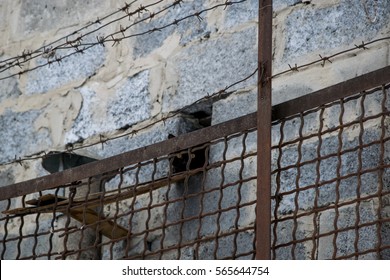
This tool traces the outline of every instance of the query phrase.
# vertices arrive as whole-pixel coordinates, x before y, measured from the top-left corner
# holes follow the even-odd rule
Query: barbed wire
[[[147,30],[146,31],[128,35],[125,34],[129,29],[143,22],[150,21],[166,11],[182,4],[184,0],[175,0],[175,1],[156,12],[152,12],[147,9],[162,2],[164,0],[160,0],[145,6],[141,5],[135,10],[129,12],[129,3],[120,9],[125,15],[117,19],[111,21],[87,33],[81,34],[72,40],[68,38],[77,34],[75,31],[70,35],[62,38],[67,41],[57,46],[48,45],[40,49],[37,55],[32,55],[30,51],[24,50],[21,55],[17,57],[12,61],[6,64],[0,65],[0,73],[15,67],[22,69],[16,73],[0,78],[0,81],[24,74],[55,63],[61,63],[63,59],[67,58],[76,54],[82,53],[91,48],[97,46],[101,46],[105,47],[105,43],[112,43],[112,47],[119,44],[123,40],[140,36],[147,35],[167,29],[168,27],[175,26],[191,18],[197,18],[200,22],[204,19],[200,16],[209,11],[222,7],[226,8],[230,6],[245,2],[248,0],[239,0],[233,1],[227,0],[223,3],[217,4],[208,8],[193,12],[194,13],[175,19],[167,24]],[[107,35],[96,36],[96,42],[82,43],[84,38],[102,29],[102,28],[126,18],[130,20],[132,16],[138,15],[139,18],[141,14],[147,12],[150,14],[140,19],[135,21],[131,24],[124,27],[121,25],[119,30]],[[48,62],[23,70],[22,65],[31,60],[40,57],[46,58]],[[70,49],[76,50],[64,56],[57,56],[56,52],[60,50],[67,50]]]
[[[273,79],[285,74],[292,72],[299,72],[300,69],[320,64],[323,68],[324,67],[326,63],[332,63],[332,59],[334,58],[353,51],[360,50],[368,50],[368,46],[382,41],[390,40],[390,36],[380,38],[367,42],[363,42],[359,45],[354,44],[354,47],[338,52],[328,56],[324,56],[320,54],[319,55],[320,58],[311,62],[299,65],[295,64],[294,66],[290,66],[292,65],[288,63],[289,69],[285,70],[271,76],[272,80]]]
[[[158,119],[139,128],[133,129],[125,133],[111,137],[106,137],[102,134],[99,134],[99,140],[88,144],[76,144],[70,143],[66,145],[65,149],[56,152],[68,152],[72,153],[79,150],[98,145],[104,146],[107,142],[126,137],[130,136],[132,137],[136,135],[140,132],[150,128],[156,125],[161,123],[165,124],[168,120],[173,118],[181,114],[187,114],[187,110],[196,105],[205,102],[212,100],[214,101],[223,99],[238,91],[240,89],[232,89],[236,86],[243,83],[248,80],[252,77],[257,73],[258,69],[255,69],[253,72],[244,78],[229,85],[224,88],[213,93],[212,94],[208,93],[203,97],[179,109],[170,112]],[[21,164],[26,161],[36,160],[44,158],[47,154],[47,152],[43,151],[30,156],[26,156],[23,158],[19,157],[18,159],[15,154],[15,159],[11,161],[5,163],[1,163],[0,167],[13,164]],[[136,127],[138,124],[133,125]]]
[[[107,137],[102,134],[98,135],[100,140],[87,144],[71,143],[66,145],[62,152],[72,152],[97,145],[103,145],[108,142],[117,139],[138,134],[140,132],[160,123],[164,123],[168,120],[185,112],[191,107],[197,104],[210,100],[219,100],[236,92],[238,90],[229,90],[254,76],[258,72],[258,68],[248,76],[226,87],[226,88],[205,96],[199,99],[194,102],[179,109],[168,113],[160,118],[141,127],[113,137]],[[87,49],[95,46],[110,42],[114,43],[113,45],[119,44],[120,41],[129,38],[153,33],[177,24],[187,19],[195,17],[202,21],[201,14],[219,7],[226,7],[247,1],[245,0],[239,1],[227,1],[222,4],[218,4],[209,8],[201,10],[175,20],[168,24],[135,34],[125,36],[122,31],[117,31],[107,36],[101,38],[101,40],[93,43],[83,45],[83,48],[78,49],[75,53],[81,53]],[[364,42],[351,48],[326,56],[319,55],[321,58],[305,64],[292,66],[288,63],[289,69],[283,71],[273,75],[265,80],[274,79],[278,77],[289,73],[298,71],[305,68],[317,65],[325,66],[326,63],[332,63],[331,59],[356,50],[367,50],[369,45],[386,40],[390,40],[390,37],[384,37],[367,42]],[[23,158],[15,156],[14,160],[0,164],[0,166],[4,166],[14,164],[21,164],[26,161],[41,159],[46,156],[46,152],[42,151],[33,155],[26,156]],[[166,10],[180,4],[183,0],[177,0],[159,11]],[[143,18],[133,23],[133,25],[143,21],[147,19],[151,20],[155,17],[156,13]],[[47,65],[55,62],[58,60],[48,61]],[[122,37],[117,38],[113,37],[121,33]],[[29,71],[35,70],[37,68],[31,68]],[[56,47],[59,49],[65,45]],[[75,48],[74,44],[71,48]],[[139,7],[137,10],[141,11]],[[75,54],[71,53],[69,56]],[[14,76],[20,74],[14,74]],[[133,125],[138,126],[139,124]]]
[[[6,66],[1,64],[8,64],[12,67],[17,66],[20,59],[24,59],[28,58],[26,61],[30,60],[39,56],[32,57],[33,54],[38,54],[43,55],[49,49],[55,49],[55,47],[51,46],[77,34],[85,29],[87,29],[92,26],[98,24],[102,24],[103,21],[119,13],[122,13],[124,8],[130,8],[133,4],[140,0],[135,0],[128,4],[125,2],[125,6],[109,14],[102,17],[98,17],[96,21],[91,22],[69,34],[62,37],[52,42],[42,46],[39,48],[33,51],[24,50],[21,55],[19,55],[9,58],[0,61],[0,69],[4,68]],[[103,27],[107,26],[109,24],[106,24],[98,28],[91,32],[97,31]],[[86,35],[80,35],[83,37]],[[117,19],[117,21],[121,19]],[[6,70],[2,70],[2,72]],[[60,45],[61,46],[64,44]]]
[[[117,10],[109,14],[102,17],[98,17],[96,21],[91,22],[67,35],[64,36],[48,44],[42,46],[34,51],[24,50],[21,55],[13,57],[0,61],[0,69],[7,67],[1,63],[9,65],[8,68],[2,70],[0,73],[12,67],[18,66],[21,62],[19,60],[23,59],[23,63],[38,57],[43,56],[49,52],[57,49],[69,43],[69,38],[94,25],[100,24],[101,26],[89,32],[84,34],[80,34],[78,37],[80,40],[85,37],[109,25],[121,20],[121,19],[126,18],[130,15],[138,13],[141,8],[145,9],[158,4],[164,0],[162,0],[152,3],[145,7],[141,6],[133,12],[129,12],[129,8],[136,2],[140,0],[135,0],[130,3],[125,3],[125,5]],[[103,25],[103,21],[119,13],[124,13],[122,12],[126,11],[126,15],[111,21]],[[66,39],[66,42],[54,47],[53,45],[62,41]],[[32,56],[37,53],[39,55]]]
[[[235,91],[228,92],[228,90],[252,77],[257,73],[258,69],[243,79],[232,84],[223,89],[212,94],[208,94],[192,103],[174,111],[170,112],[165,116],[140,128],[132,130],[126,133],[112,137],[106,137],[100,133],[100,140],[89,144],[75,146],[75,144],[68,144],[62,152],[71,152],[97,145],[103,145],[110,141],[121,138],[137,134],[141,131],[145,130],[161,122],[165,123],[167,120],[185,112],[189,108],[195,105],[206,101],[210,99],[221,99],[235,92]],[[319,55],[320,59],[300,65],[296,65],[293,67],[289,64],[289,69],[275,74],[265,80],[275,79],[280,76],[293,72],[299,71],[300,69],[318,65],[325,66],[326,62],[332,63],[331,59],[356,50],[368,50],[368,46],[381,41],[390,40],[390,37],[384,37],[368,42],[363,42],[359,45],[355,45],[355,47],[344,50],[328,56]],[[27,161],[41,159],[46,156],[46,152],[35,153],[36,156],[26,156],[23,158],[15,156],[15,160],[0,164],[0,166],[4,166],[14,164],[22,164],[22,162]]]

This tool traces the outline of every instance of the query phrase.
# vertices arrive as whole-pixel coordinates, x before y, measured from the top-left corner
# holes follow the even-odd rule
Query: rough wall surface
[[[196,17],[192,17],[156,32],[152,30],[174,23],[178,19],[225,2],[217,0],[185,1],[180,5],[126,30],[126,34],[144,34],[119,41],[96,45],[82,52],[68,56],[75,48],[64,48],[53,53],[47,48],[45,57],[23,63],[21,69],[38,68],[32,71],[0,80],[0,187],[45,175],[40,159],[10,164],[13,160],[94,142],[119,135],[134,128],[141,128],[169,113],[184,107],[208,95],[219,91],[249,76],[257,68],[257,0],[249,0],[229,6],[212,9]],[[318,59],[320,55],[327,56],[362,43],[390,36],[390,0],[369,1],[343,0],[326,1],[274,0],[273,69],[275,73]],[[50,42],[68,35],[69,41],[90,29],[73,34],[78,29],[121,8],[125,4],[120,1],[73,1],[4,0],[0,4],[0,61],[37,49]],[[273,102],[277,104],[365,73],[390,65],[389,40],[383,40],[369,46],[332,59],[332,63],[319,64],[276,77],[273,81]],[[104,158],[167,139],[169,134],[181,134],[200,128],[198,121],[192,114],[182,114],[161,125],[142,130],[139,134],[110,141],[103,147],[98,145],[83,149],[97,158]],[[207,111],[210,116],[212,125],[256,111],[256,80],[253,76],[244,82],[234,86],[235,92],[225,98],[188,110]],[[106,26],[98,25],[101,29],[83,38],[80,44],[95,43],[99,37],[122,29],[129,21],[125,19]],[[364,217],[373,215],[378,200],[364,206]],[[10,69],[1,69],[0,79],[21,71],[17,66]],[[309,168],[302,181],[309,185],[315,176],[313,168]],[[319,244],[320,251],[319,258],[328,258],[326,242]],[[156,12],[173,1],[163,1],[158,5],[150,7],[150,12]],[[252,134],[247,140],[249,149],[256,150],[256,137]],[[311,230],[310,221],[302,221],[300,235]],[[287,197],[280,211],[288,212],[292,204]],[[302,199],[311,208],[313,194],[308,193]],[[249,173],[256,174],[255,161],[247,164]],[[324,139],[323,146],[332,149],[333,138]],[[295,162],[295,147],[291,147],[291,155],[285,162]],[[309,142],[304,148],[307,157],[314,153]],[[364,137],[374,137],[376,124],[372,124],[372,129]],[[302,248],[300,258],[307,258],[308,248]],[[291,235],[287,224],[280,235]],[[331,214],[320,216],[325,226]],[[250,186],[248,195],[255,195],[255,186]],[[243,235],[238,239],[243,247],[247,237]],[[288,252],[280,252],[280,258],[290,258]],[[248,221],[253,223],[254,213],[248,213]],[[330,172],[337,163],[326,163]],[[190,249],[181,258],[192,258]],[[209,258],[206,246],[203,250],[203,258]],[[332,189],[322,195],[328,198],[332,196]],[[350,210],[346,207],[341,214],[347,216]],[[358,136],[350,135],[350,142],[356,141]],[[366,192],[375,191],[375,185],[367,182],[373,189]],[[374,99],[370,107],[379,106]],[[290,177],[287,173],[282,180],[288,181]],[[143,1],[144,6],[154,1]],[[58,57],[67,57],[57,63]],[[143,18],[140,14],[131,19]],[[368,243],[371,234],[366,232]],[[349,196],[347,189],[342,195]],[[371,182],[376,178],[365,178]],[[160,199],[156,193],[156,202]],[[228,222],[230,217],[223,217]],[[40,67],[50,61],[49,65]]]

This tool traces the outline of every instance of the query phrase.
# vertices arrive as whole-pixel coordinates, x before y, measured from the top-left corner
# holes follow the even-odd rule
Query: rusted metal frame
[[[236,133],[237,131],[248,130],[256,127],[257,119],[257,112],[210,127],[209,127],[154,144],[131,151],[119,155],[53,174],[7,186],[1,187],[0,200],[2,200],[53,188],[90,177],[102,174],[134,164],[167,154],[176,152]],[[322,104],[355,94],[360,90],[373,88],[379,85],[389,82],[390,66],[381,69],[350,80],[293,100],[274,106],[272,117],[273,121],[285,118],[303,111],[308,108],[313,108]]]
[[[187,134],[178,136],[174,138],[140,148],[115,156],[93,162],[77,167],[60,172],[34,179],[2,187],[0,194],[0,201],[5,199],[32,193],[57,187],[68,183],[77,181],[103,174],[137,163],[180,151],[236,133],[239,131],[248,130],[256,126],[256,113],[222,123],[214,126],[191,132]]]
[[[283,119],[288,116],[294,115],[331,102],[339,99],[344,98],[369,89],[388,83],[390,80],[390,66],[388,66],[383,68],[363,75],[314,92],[310,94],[274,106],[272,116],[273,120]]]
[[[340,100],[343,99],[345,104],[351,101],[356,100],[360,98],[364,95],[371,95],[381,91],[384,86],[386,90],[390,88],[390,79],[388,79],[388,82],[378,85],[373,85],[369,90],[365,90],[361,92],[357,92],[353,94],[353,93],[345,97],[340,98],[325,104],[320,105],[307,110],[298,112],[291,115],[286,115],[282,112],[278,111],[281,109],[276,107],[283,106],[288,103],[292,104],[285,106],[295,106],[291,103],[298,103],[297,99],[293,99],[284,103],[279,104],[273,106],[273,114],[272,118],[274,126],[284,121],[288,121],[297,118],[301,113],[305,117],[311,114],[319,112],[322,107],[327,109],[340,104]],[[326,131],[337,130],[338,127],[331,128],[333,129],[323,130]],[[365,120],[377,115],[373,115],[368,117],[364,118]],[[327,88],[319,91],[324,91],[325,95]],[[304,96],[299,98],[306,97]],[[382,114],[377,114],[380,115]]]
[[[120,200],[131,198],[138,195],[144,194],[150,191],[150,189],[156,189],[167,185],[168,181],[175,182],[182,180],[187,176],[195,175],[202,172],[205,168],[206,171],[218,168],[223,165],[229,163],[243,159],[256,156],[256,152],[252,152],[244,155],[216,162],[203,167],[175,174],[168,177],[169,178],[164,177],[153,182],[143,182],[141,183],[137,181],[136,185],[122,188],[120,192],[116,189],[109,191],[99,192],[89,195],[87,200],[83,199],[75,198],[72,204],[71,210],[76,210],[77,208],[81,208],[85,206],[91,207],[95,206],[99,206],[101,197],[104,197],[103,204],[109,204],[114,203]],[[2,212],[8,215],[14,215],[31,214],[41,212],[46,212],[50,213],[54,205],[51,204],[38,207],[16,208]],[[68,200],[63,200],[59,201],[55,201],[56,210],[66,211]],[[141,163],[136,166],[136,174],[139,173],[139,168],[145,165]],[[77,186],[84,186],[88,183],[82,183]],[[198,194],[189,194],[188,198]],[[206,193],[211,191],[209,190],[204,192]],[[55,190],[57,193],[59,188]],[[247,177],[244,181],[249,179]],[[251,176],[250,180],[253,180]]]
[[[271,258],[271,230],[270,226],[271,216],[271,140],[272,92],[271,80],[272,72],[272,0],[259,0],[259,17],[258,40],[258,96],[257,127],[257,149],[258,153],[257,160],[257,194],[256,217],[256,259],[266,260]]]
[[[137,212],[147,211],[149,206],[145,206],[145,207],[134,210],[131,210],[126,213],[120,214],[122,215],[117,215],[117,218],[124,217],[129,215],[133,215]],[[70,210],[88,206],[90,207],[97,204],[92,201],[87,202],[89,203],[85,203],[81,205],[74,205]],[[167,205],[170,203],[176,202],[182,200],[179,198],[175,200],[171,200],[167,202],[158,204],[159,205],[154,205],[154,207],[158,207],[162,206]],[[240,181],[236,181],[238,182],[234,182],[230,183],[225,186],[222,188],[226,188],[240,183]],[[215,214],[216,213],[208,213],[204,214],[199,214],[198,217],[199,218]],[[256,179],[256,177],[249,177],[251,178],[243,179],[242,182],[247,182]],[[187,217],[189,218],[184,220],[186,221],[195,220],[197,216],[192,216],[194,217]],[[95,222],[85,226],[87,227],[93,227],[97,225],[98,224]],[[104,219],[101,219],[100,222],[104,222],[109,221],[113,218],[108,218]],[[217,188],[214,189],[202,192],[202,195],[207,192],[211,192],[217,190]],[[123,240],[123,238],[115,240],[113,238],[112,241],[116,241]],[[153,231],[158,230],[155,228],[148,231]],[[249,203],[254,205],[255,200]],[[137,235],[137,233],[133,234],[133,236]],[[34,212],[32,208],[31,212]],[[247,205],[242,205],[243,207]],[[69,233],[70,231],[71,230],[67,231]]]

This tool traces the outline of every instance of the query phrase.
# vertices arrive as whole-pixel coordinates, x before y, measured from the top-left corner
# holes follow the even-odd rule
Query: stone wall
[[[53,151],[64,151],[68,147],[77,147],[117,136],[135,129],[140,129],[171,112],[189,105],[250,75],[257,68],[257,20],[258,0],[249,0],[226,7],[220,7],[156,32],[149,31],[169,24],[180,18],[225,2],[216,0],[185,1],[175,7],[127,30],[125,35],[145,33],[145,35],[132,37],[112,46],[113,42],[97,45],[83,52],[68,57],[44,67],[40,66],[55,58],[67,56],[73,49],[60,49],[50,58],[39,58],[22,64],[22,69],[38,67],[38,69],[0,81],[0,187],[49,174],[42,167],[40,159],[8,164],[18,158],[24,158]],[[341,0],[326,1],[274,0],[273,72],[277,73],[318,59],[320,54],[324,57],[369,41],[390,36],[390,0],[369,1]],[[120,1],[31,0],[27,1],[4,0],[0,4],[1,61],[41,47],[119,9],[125,4]],[[179,135],[201,127],[196,112],[204,112],[211,117],[212,125],[256,111],[256,77],[254,76],[233,88],[235,92],[222,98],[188,107],[186,111],[162,124],[143,129],[137,134],[106,142],[103,149],[101,144],[80,150],[98,158],[104,158],[167,139],[169,134]],[[273,81],[273,103],[277,104],[377,69],[390,65],[389,40],[381,40],[365,49],[359,49],[336,57],[322,66],[320,63],[276,77]],[[95,43],[98,37],[117,31],[130,23],[126,16],[123,20],[105,26],[97,24],[68,38],[72,38],[100,26],[98,31],[83,38],[82,44]],[[250,135],[246,141],[252,151],[256,146],[256,135]],[[0,73],[1,78],[20,71],[18,66]],[[167,4],[164,2],[151,7],[149,12],[156,12]],[[309,182],[315,175],[312,170],[307,173]],[[329,258],[324,249],[318,258]],[[281,253],[280,258],[289,258],[288,254]],[[142,1],[143,6],[155,1]],[[215,148],[215,156],[221,153]],[[131,20],[139,19],[135,15]]]

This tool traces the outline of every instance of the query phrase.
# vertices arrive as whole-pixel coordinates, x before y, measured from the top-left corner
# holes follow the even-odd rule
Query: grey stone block
[[[199,20],[195,17],[193,17],[180,22],[177,26],[173,25],[154,32],[136,37],[134,48],[134,58],[137,58],[146,56],[163,45],[164,41],[175,32],[180,33],[180,44],[184,45],[194,40],[207,35],[207,24],[205,20]],[[157,16],[151,21],[145,21],[139,25],[134,34],[139,34],[169,25],[180,19],[193,14],[196,12],[204,9],[204,0],[198,1],[184,2],[177,6],[173,9],[169,9],[166,13],[161,16]],[[201,15],[203,17],[207,14],[205,13]]]
[[[224,122],[229,120],[243,116],[257,111],[257,91],[252,91],[250,92],[246,92],[232,95],[227,98],[218,101],[213,104],[212,121],[212,125]]]
[[[230,6],[226,9],[225,22],[225,28],[227,29],[231,29],[231,28],[250,21],[257,21],[258,17],[259,1],[255,0],[249,0],[242,3],[235,4]]]
[[[313,90],[310,86],[311,85],[306,85],[302,84],[296,85],[287,84],[283,82],[281,85],[274,84],[273,86],[274,86],[272,90],[272,101],[273,105],[279,104],[299,97],[310,93],[314,91]],[[274,82],[277,83],[277,80]]]
[[[368,41],[374,38],[380,31],[383,28],[389,24],[389,19],[387,16],[390,12],[390,6],[387,0],[377,1],[378,8],[377,13],[377,21],[373,24],[368,21],[367,16],[361,2],[357,1],[340,1],[339,5],[321,8],[311,5],[304,6],[300,9],[294,10],[288,17],[286,21],[286,43],[283,60],[290,60],[315,51],[330,50],[345,45],[350,46],[356,40],[361,40]],[[373,12],[371,6],[370,11]]]
[[[62,0],[33,0],[31,1],[25,1],[21,3],[19,19],[18,24],[18,33],[25,35],[28,35],[34,32],[41,32],[73,25],[75,23],[86,22],[85,17],[87,13],[99,12],[103,7],[108,7],[103,0],[91,1]],[[96,17],[91,19],[96,21]]]
[[[285,8],[297,5],[298,4],[302,3],[303,0],[274,0],[273,3],[273,10],[277,12]]]
[[[19,84],[17,79],[18,78],[14,77],[13,78],[9,78],[5,80],[0,81],[0,102],[10,98],[16,98],[22,94],[19,88]],[[10,75],[10,71],[5,71],[1,73],[1,77],[5,77],[9,75]],[[0,60],[6,59],[6,57],[5,56],[1,56],[1,50],[0,53]],[[5,69],[0,69],[0,70],[4,70]]]
[[[252,27],[233,34],[228,34],[216,40],[211,39],[202,43],[196,44],[184,49],[171,59],[168,65],[168,69],[174,73],[173,78],[177,79],[178,88],[175,92],[171,92],[172,89],[167,88],[164,92],[163,107],[164,112],[175,110],[183,107],[209,94],[217,92],[234,83],[250,75],[256,68],[257,62],[256,36],[258,30]],[[235,88],[241,88],[251,84],[255,84],[255,77],[236,86]]]
[[[382,240],[381,238],[382,247],[390,245],[390,222],[386,222],[382,224],[381,230],[381,234]],[[386,260],[390,260],[390,249],[382,249],[382,250],[380,254],[381,258]],[[387,216],[388,218],[388,215]]]
[[[180,249],[180,259],[183,260],[194,260],[195,258],[195,252],[193,247],[189,246],[190,247],[185,247]]]
[[[110,102],[108,106],[108,113],[107,111],[108,118],[112,120],[116,128],[120,128],[124,126],[129,126],[149,118],[151,114],[151,100],[149,90],[149,71],[144,71],[140,73],[128,79],[128,80],[117,92],[115,99]]]
[[[168,139],[168,134],[179,135],[184,134],[200,128],[200,127],[196,120],[182,116],[177,116],[177,117],[169,119],[164,124],[160,123],[146,130],[142,130],[138,133],[108,141],[102,145],[96,145],[85,149],[89,154],[94,155],[98,158],[104,158],[116,155],[139,148],[163,141]]]
[[[82,97],[82,105],[79,112],[77,117],[74,122],[71,129],[66,132],[65,139],[66,143],[71,143],[79,141],[80,139],[84,139],[97,133],[104,131],[104,127],[101,123],[97,125],[96,120],[100,117],[98,116],[94,117],[94,109],[97,104],[98,100],[97,93],[87,88],[83,88],[79,91]]]
[[[0,143],[3,143],[0,147],[0,155],[1,153],[0,163],[8,162],[15,159],[15,155],[18,158],[38,152],[42,150],[49,149],[51,143],[49,131],[45,129],[36,130],[34,126],[35,121],[42,112],[35,110],[33,110],[26,112],[14,112],[9,109],[7,109],[3,115],[0,115]],[[40,143],[39,147],[36,143]]]
[[[0,187],[3,186],[11,185],[12,184],[15,182],[15,175],[12,169],[13,168],[4,168],[4,167],[0,169],[0,175],[1,173],[0,182]],[[0,202],[0,203],[4,203],[2,202]]]
[[[199,259],[204,260],[210,260],[214,259],[214,253],[216,249],[216,245],[215,241],[210,241],[206,242],[202,242],[200,247],[199,250]]]
[[[8,4],[3,2],[1,3],[0,4],[0,30],[3,31],[5,29],[7,20],[7,15],[8,11],[7,6]],[[0,54],[1,56],[1,52],[0,50]]]
[[[99,94],[84,86],[80,91],[83,98],[83,103],[78,116],[74,122],[71,130],[67,132],[65,139],[66,142],[70,143],[79,141],[95,135],[127,127],[144,120],[150,117],[151,105],[151,101],[148,88],[149,82],[149,71],[144,71],[134,76],[130,77],[109,101],[107,105],[107,111],[102,113],[99,109],[102,107]]]
[[[83,52],[82,54],[78,53],[62,59],[61,63],[54,62],[51,64],[37,69],[28,73],[27,85],[24,93],[30,95],[44,93],[50,90],[58,88],[67,84],[68,83],[76,81],[80,81],[96,73],[96,72],[103,64],[105,60],[105,48],[99,45],[97,45]],[[37,60],[37,65],[47,64],[48,60],[41,58]],[[66,52],[58,52],[58,58],[67,54],[67,53],[74,52],[74,50]]]

